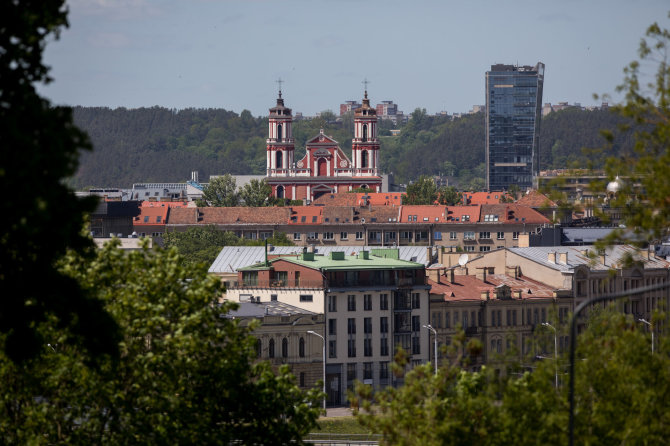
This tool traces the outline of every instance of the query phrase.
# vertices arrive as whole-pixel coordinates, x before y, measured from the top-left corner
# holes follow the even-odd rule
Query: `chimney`
[[[445,276],[446,276],[448,282],[453,284],[455,281],[455,270],[453,267],[445,272]]]
[[[478,267],[477,269],[476,278],[481,280],[484,282],[486,282],[487,270],[489,269],[486,267]]]
[[[432,249],[430,246],[426,248],[426,254],[427,264],[433,263],[433,258]]]
[[[514,278],[514,279],[518,279],[520,267],[518,266],[506,266],[506,275],[507,275]]]
[[[485,290],[481,292],[481,300],[485,301],[489,301],[489,291],[487,290]]]
[[[520,233],[518,236],[518,247],[529,247],[530,245],[529,234],[524,232],[525,233]]]
[[[556,251],[553,251],[548,253],[548,262],[556,264],[557,263],[556,261],[557,255]]]
[[[568,263],[568,252],[562,252],[560,253],[559,254],[559,259],[560,263],[567,265]]]
[[[440,269],[436,268],[429,268],[431,269],[426,269],[426,272],[428,276],[428,278],[437,283],[440,283]]]
[[[607,266],[606,263],[606,254],[603,252],[600,256],[599,258],[601,263],[604,265],[602,266]]]

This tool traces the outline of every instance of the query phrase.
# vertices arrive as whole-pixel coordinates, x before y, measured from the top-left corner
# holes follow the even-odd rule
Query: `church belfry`
[[[352,141],[352,152],[353,176],[378,176],[378,163],[379,143],[377,137],[377,119],[376,110],[370,106],[370,101],[367,94],[367,81],[364,81],[366,87],[361,107],[355,110],[354,115],[354,138]]]
[[[284,100],[282,97],[281,85],[282,81],[278,81],[280,86],[276,106],[270,109],[269,120],[269,130],[267,142],[267,158],[266,162],[267,170],[267,176],[281,176],[286,175],[293,165],[294,159],[294,140],[292,134],[292,113],[291,109],[284,106]]]

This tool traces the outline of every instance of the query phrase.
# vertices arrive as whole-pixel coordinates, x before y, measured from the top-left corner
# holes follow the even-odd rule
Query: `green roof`
[[[280,257],[270,260],[271,264],[279,260],[283,260],[310,268],[320,270],[325,272],[329,271],[344,270],[386,270],[409,269],[420,269],[425,267],[420,263],[386,257],[380,257],[369,254],[367,260],[362,252],[358,255],[354,256],[344,256],[344,260],[335,260],[328,256],[313,254],[313,261],[311,255],[301,255]],[[266,269],[265,264],[263,262],[243,268],[239,268],[240,271],[244,271]]]

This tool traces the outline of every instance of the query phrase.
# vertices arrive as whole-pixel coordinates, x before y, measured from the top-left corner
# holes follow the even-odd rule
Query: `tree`
[[[62,270],[105,303],[105,307],[118,323],[122,337],[119,343],[122,354],[117,365],[106,359],[96,371],[86,367],[87,354],[79,348],[79,343],[66,341],[61,331],[49,320],[38,327],[51,342],[35,360],[17,367],[0,354],[0,375],[3,385],[0,389],[0,435],[7,444],[130,444],[139,442],[149,444],[276,444],[301,443],[301,438],[314,426],[319,413],[320,391],[301,392],[285,366],[275,375],[267,362],[255,363],[255,339],[227,313],[236,304],[217,302],[221,284],[200,266],[184,266],[183,259],[175,250],[141,250],[128,253],[116,248],[118,242],[109,244],[87,258],[72,254],[61,263]]]
[[[240,198],[237,190],[235,179],[232,175],[226,174],[222,176],[211,178],[209,184],[203,189],[203,199],[197,204],[218,207],[231,207],[238,206]]]
[[[70,248],[81,249],[91,243],[81,232],[85,212],[93,211],[95,200],[79,200],[63,181],[76,173],[80,151],[92,149],[87,136],[73,125],[71,108],[55,107],[36,93],[34,83],[49,83],[48,68],[41,62],[46,39],[58,36],[61,28],[67,26],[66,9],[62,0],[46,0],[42,2],[3,2],[0,10],[0,141],[3,153],[0,162],[0,189],[11,190],[21,185],[22,194],[7,194],[3,205],[12,212],[6,212],[0,222],[0,333],[5,335],[2,347],[10,358],[20,361],[34,356],[46,342],[35,328],[40,323],[53,317],[74,336],[82,336],[81,346],[93,352],[116,354],[115,326],[98,301],[84,294],[76,282],[55,270],[52,265]]]
[[[628,229],[633,231],[637,240],[649,241],[662,239],[668,235],[670,228],[670,125],[670,62],[668,54],[670,47],[670,31],[654,23],[647,29],[646,36],[641,42],[639,50],[640,60],[631,62],[624,70],[625,75],[623,84],[617,87],[617,91],[625,93],[625,102],[613,107],[618,114],[629,119],[632,123],[621,127],[624,134],[632,134],[634,141],[633,150],[625,153],[614,153],[607,159],[606,170],[611,180],[617,176],[621,177],[619,193],[608,205],[622,209],[624,222]],[[614,132],[604,131],[609,150],[613,150],[615,138]],[[655,64],[656,71],[649,82],[645,82],[649,65]],[[615,240],[623,236],[620,230],[609,240]]]
[[[274,204],[274,200],[271,195],[272,191],[271,187],[265,178],[261,180],[253,179],[242,187],[239,194],[241,199],[244,203],[245,206],[254,207],[270,206]]]
[[[439,203],[443,205],[452,206],[456,205],[461,204],[462,198],[462,194],[458,192],[456,188],[452,186],[444,186],[439,188],[437,192],[438,198]]]
[[[432,177],[421,175],[417,181],[407,186],[406,193],[402,199],[402,204],[407,205],[429,205],[434,204],[438,197],[436,183]]]

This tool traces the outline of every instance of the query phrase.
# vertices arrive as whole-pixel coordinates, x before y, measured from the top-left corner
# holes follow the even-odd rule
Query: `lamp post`
[[[437,374],[438,370],[438,360],[437,339],[437,333],[435,329],[429,324],[427,325],[423,325],[423,327],[427,329],[433,333],[434,337],[434,360],[435,374]]]
[[[653,324],[643,318],[639,318],[638,321],[643,323],[649,326],[651,331],[651,350],[652,356],[654,353],[654,329]]]
[[[558,368],[557,347],[557,331],[555,327],[550,324],[546,322],[544,322],[540,324],[542,325],[551,328],[554,332],[554,344],[555,374],[555,388],[558,389]]]
[[[317,336],[322,340],[323,347],[322,351],[323,373],[323,391],[324,395],[323,400],[323,409],[326,410],[326,396],[327,398],[326,391],[326,343],[325,338],[321,335],[312,330],[310,330],[306,333]]]

